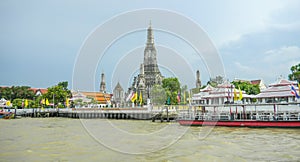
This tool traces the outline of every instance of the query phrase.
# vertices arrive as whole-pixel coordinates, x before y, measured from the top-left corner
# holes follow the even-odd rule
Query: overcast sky
[[[1,57],[0,62],[1,74],[0,85],[28,85],[32,87],[48,87],[56,84],[60,81],[69,81],[71,86],[74,65],[81,48],[90,35],[105,22],[118,15],[129,11],[149,8],[153,8],[175,12],[190,19],[199,25],[207,34],[217,49],[224,65],[226,77],[230,81],[235,78],[246,79],[262,79],[268,84],[273,82],[280,76],[287,78],[291,66],[300,63],[300,1],[284,0],[246,0],[240,1],[236,0],[188,1],[176,0],[126,1],[125,4],[123,0],[117,1],[79,0],[75,1],[59,0],[0,0],[0,51]],[[99,88],[100,74],[103,70],[106,75],[107,89],[110,93],[118,80],[124,89],[128,88],[129,81],[136,74],[143,57],[143,47],[146,41],[146,30],[140,30],[123,37],[111,45],[102,61],[100,59],[95,76],[95,89]],[[210,77],[202,59],[193,59],[193,53],[185,44],[181,44],[174,35],[156,29],[154,33],[156,43],[158,50],[158,60],[164,75],[169,76],[184,76],[185,71],[171,71],[164,65],[165,57],[171,57],[160,53],[176,53],[187,62],[187,66],[191,69],[192,73],[180,79],[185,84],[190,88],[194,87],[196,70],[200,70],[202,83],[206,83]],[[132,72],[130,76],[112,76],[117,63],[121,64],[120,58],[124,58],[132,54],[137,59],[128,64],[134,64],[133,68],[137,71]],[[120,24],[121,27],[131,24],[133,20]],[[149,20],[145,17],[145,29],[149,26]],[[153,28],[160,23],[153,18]],[[173,60],[176,65],[181,66],[180,62]],[[119,63],[109,58],[117,59]],[[119,53],[114,55],[108,53]],[[84,90],[93,90],[88,88]]]

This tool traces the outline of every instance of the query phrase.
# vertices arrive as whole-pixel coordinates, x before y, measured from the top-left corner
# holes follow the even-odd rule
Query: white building
[[[242,99],[239,101],[233,101],[234,99],[234,93],[236,93],[238,99],[239,97],[240,91],[237,89],[234,90],[234,85],[228,82],[227,82],[220,84],[215,88],[209,85],[205,88],[200,90],[200,93],[193,95],[192,99],[192,103],[195,104],[214,104],[219,105],[229,103],[234,103],[232,102],[238,103],[236,102],[243,103],[249,103],[251,102],[251,98],[253,98],[253,95],[249,95],[242,91]]]
[[[296,99],[295,95],[291,93],[291,86],[292,84],[299,94],[299,92],[297,82],[293,81],[289,81],[285,79],[281,79],[276,82],[272,84],[269,85],[269,87],[261,91],[262,92],[254,97],[258,99],[258,103],[275,103],[282,102],[280,103],[295,102],[296,100]]]

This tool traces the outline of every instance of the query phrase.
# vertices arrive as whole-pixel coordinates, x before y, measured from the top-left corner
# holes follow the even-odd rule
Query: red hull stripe
[[[194,120],[179,120],[180,125],[193,126],[219,126],[238,127],[296,127],[300,128],[300,121],[252,121],[212,121]]]

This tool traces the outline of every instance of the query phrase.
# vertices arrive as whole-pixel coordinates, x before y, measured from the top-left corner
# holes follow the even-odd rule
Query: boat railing
[[[221,112],[223,113],[211,112],[204,112],[190,113],[184,112],[186,113],[180,113],[178,116],[179,119],[199,120],[250,120],[269,121],[294,121],[299,120],[300,122],[300,112],[279,112],[275,113],[269,112],[246,112],[245,114],[231,113],[227,113]]]

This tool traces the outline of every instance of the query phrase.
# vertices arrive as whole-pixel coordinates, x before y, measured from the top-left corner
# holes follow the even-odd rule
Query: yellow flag
[[[239,86],[239,100],[242,100],[243,97],[242,92]]]
[[[141,106],[143,100],[142,97],[142,92],[140,92],[139,101]]]
[[[41,102],[41,104],[45,104],[45,99],[42,99]]]
[[[234,101],[237,101],[238,97],[237,99],[237,95],[236,88],[234,88]]]
[[[69,107],[69,98],[67,98],[66,101],[66,107]]]
[[[9,100],[7,101],[6,102],[6,106],[11,106],[11,102]]]
[[[135,92],[131,99],[132,103],[133,102],[137,100],[137,92]]]
[[[191,102],[191,92],[187,93],[189,94],[189,105]]]
[[[24,107],[26,107],[27,109],[28,105],[28,101],[29,100],[25,99]]]
[[[300,83],[298,83],[298,89],[299,93],[298,93],[300,96]]]
[[[50,100],[46,99],[45,103],[48,107],[49,103],[49,101]]]

